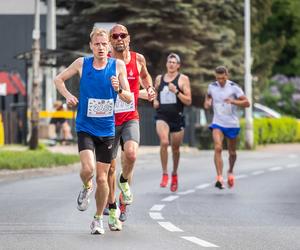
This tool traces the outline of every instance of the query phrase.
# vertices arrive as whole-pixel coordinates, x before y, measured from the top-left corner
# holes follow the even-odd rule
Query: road
[[[128,220],[124,223],[122,232],[110,232],[107,225],[107,216],[105,220],[106,235],[90,235],[89,226],[95,211],[94,200],[87,211],[79,212],[76,208],[76,200],[81,184],[77,171],[53,176],[42,176],[10,181],[0,181],[0,249],[65,249],[111,249],[133,250],[138,249],[185,249],[183,250],[213,248],[241,250],[267,249],[286,250],[300,249],[300,145],[294,146],[278,146],[251,152],[247,151],[239,151],[236,167],[236,186],[232,189],[219,190],[213,187],[215,176],[212,151],[192,151],[182,153],[179,180],[179,189],[177,193],[171,193],[169,188],[161,189],[159,185],[161,175],[159,155],[153,152],[140,155],[136,167],[133,184],[134,202],[129,208]],[[224,153],[225,169],[227,169],[227,153]]]

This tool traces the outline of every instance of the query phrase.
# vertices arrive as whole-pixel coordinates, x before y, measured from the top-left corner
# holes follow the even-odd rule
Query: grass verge
[[[79,162],[79,155],[69,155],[58,153],[52,153],[47,150],[43,149],[44,150],[26,150],[22,151],[2,150],[0,152],[0,169],[20,170],[21,169],[42,168],[59,166],[63,166]]]

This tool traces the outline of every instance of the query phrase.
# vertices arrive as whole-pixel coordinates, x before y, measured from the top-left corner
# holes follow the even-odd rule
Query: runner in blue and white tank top
[[[234,182],[233,168],[236,160],[236,140],[240,130],[239,119],[237,113],[237,107],[249,107],[250,104],[243,91],[237,84],[228,79],[228,71],[224,66],[220,66],[215,69],[216,81],[210,84],[209,84],[204,106],[206,108],[213,107],[213,120],[210,126],[213,136],[215,155],[215,162],[217,174],[217,180],[215,186],[220,189],[224,188],[222,173],[223,171],[222,148],[224,137],[227,137],[227,142],[229,154],[228,186],[233,188]]]
[[[67,104],[71,106],[78,106],[76,121],[76,129],[78,137],[78,146],[82,165],[80,175],[83,183],[83,187],[78,196],[77,201],[77,208],[81,211],[88,209],[89,197],[93,191],[93,184],[92,180],[94,167],[94,160],[96,157],[96,174],[97,188],[95,197],[97,210],[91,225],[91,234],[103,234],[104,232],[102,217],[103,210],[106,205],[109,191],[108,187],[107,178],[108,173],[112,156],[112,148],[115,134],[114,113],[114,104],[118,95],[124,102],[131,103],[131,95],[125,65],[123,61],[110,58],[107,58],[109,45],[108,36],[104,29],[94,28],[90,35],[90,47],[93,53],[93,57],[78,58],[65,70],[58,75],[55,79],[55,83],[58,90],[66,99]],[[66,89],[65,81],[77,74],[80,76],[79,100]],[[116,215],[110,218],[109,225],[111,230],[122,230],[122,225]]]

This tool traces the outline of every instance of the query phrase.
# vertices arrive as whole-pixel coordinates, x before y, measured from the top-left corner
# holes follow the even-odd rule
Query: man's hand
[[[170,91],[174,93],[175,95],[177,93],[178,89],[171,81],[168,85]]]
[[[156,94],[155,89],[151,86],[147,88],[148,100],[149,101],[151,102],[152,101],[156,98]]]
[[[119,82],[118,78],[116,76],[112,76],[111,78],[111,82],[112,86],[117,93],[119,90],[120,85]]]
[[[231,98],[228,98],[224,100],[225,103],[230,104],[235,104],[235,100]]]
[[[67,106],[74,107],[78,104],[78,100],[75,96],[71,95],[70,95],[66,97],[66,102]]]

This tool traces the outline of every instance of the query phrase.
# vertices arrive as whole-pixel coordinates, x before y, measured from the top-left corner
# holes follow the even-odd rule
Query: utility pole
[[[35,5],[34,24],[34,28],[32,36],[33,38],[32,59],[33,77],[32,95],[31,102],[31,115],[30,119],[31,123],[31,136],[29,142],[29,149],[37,149],[38,145],[39,120],[40,92],[40,79],[39,75],[40,65],[40,0],[35,0]]]
[[[48,49],[55,50],[56,48],[56,0],[47,0],[47,21],[46,44],[46,48]],[[45,91],[46,89],[45,97],[46,95],[45,106],[46,110],[50,111],[53,107],[53,103],[56,99],[56,88],[54,87],[53,80],[56,74],[56,69],[57,68],[53,67],[56,63],[56,59],[51,57],[48,61],[49,66],[50,65],[54,65],[51,67],[52,66],[47,67],[46,76],[46,86]]]
[[[250,102],[250,107],[246,109],[245,113],[246,127],[245,136],[246,148],[248,149],[252,149],[254,145],[253,121],[252,108],[252,87],[251,66],[251,28],[250,7],[250,0],[244,0],[244,21],[245,43],[245,63],[244,61],[245,67],[245,93],[247,97]]]

